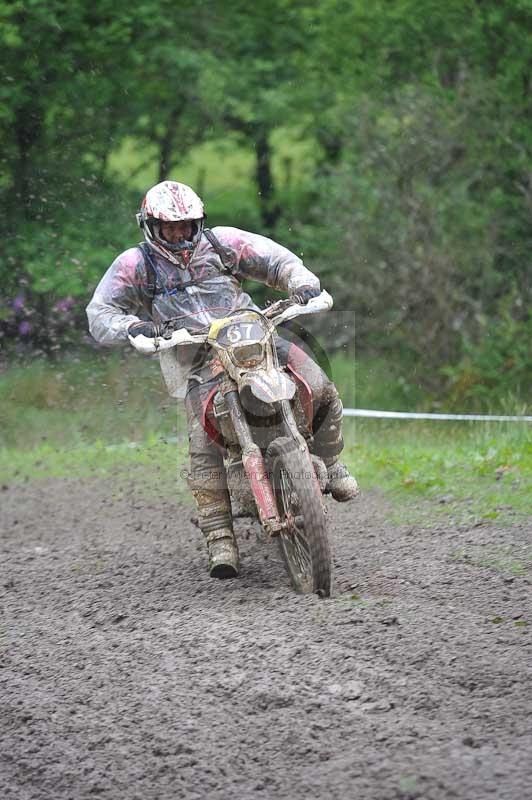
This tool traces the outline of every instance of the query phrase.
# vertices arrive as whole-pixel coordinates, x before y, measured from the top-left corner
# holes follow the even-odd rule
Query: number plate
[[[213,324],[209,336],[211,340],[215,339],[217,344],[226,347],[230,348],[236,345],[260,341],[264,339],[268,332],[261,320],[255,315],[249,314],[244,318],[226,319]]]

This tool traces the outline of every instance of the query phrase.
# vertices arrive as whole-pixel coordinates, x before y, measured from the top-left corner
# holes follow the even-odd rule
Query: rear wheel
[[[331,595],[331,554],[328,539],[325,512],[322,504],[319,486],[314,476],[314,470],[308,454],[300,451],[295,441],[287,437],[282,437],[275,440],[269,447],[267,452],[272,484],[281,518],[286,526],[278,540],[282,556],[295,590],[304,593],[316,593],[325,598]]]

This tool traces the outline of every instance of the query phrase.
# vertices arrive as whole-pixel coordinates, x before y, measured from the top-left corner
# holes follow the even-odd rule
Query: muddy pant
[[[189,485],[197,504],[200,528],[205,535],[220,528],[231,527],[231,506],[226,481],[222,450],[203,428],[201,410],[206,399],[218,381],[217,377],[210,379],[205,369],[198,369],[189,382],[185,402],[189,432],[190,475]],[[321,457],[327,465],[335,462],[343,447],[341,426],[342,418],[342,404],[335,386],[319,366],[300,348],[285,340],[277,339],[277,352],[281,366],[290,366],[312,389],[313,434],[314,438],[312,451]]]

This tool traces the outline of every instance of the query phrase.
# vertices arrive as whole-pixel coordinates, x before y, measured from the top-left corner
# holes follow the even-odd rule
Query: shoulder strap
[[[151,315],[152,306],[155,295],[157,291],[157,271],[150,250],[149,245],[145,242],[141,242],[138,246],[144,256],[144,260],[147,276],[147,282],[146,291],[148,298],[147,303],[149,312]],[[203,232],[213,248],[219,256],[223,266],[223,273],[233,275],[233,271],[236,266],[236,260],[235,253],[229,248],[223,246],[212,230],[205,228]],[[191,280],[178,287],[182,289],[190,285],[195,285],[197,281]]]
[[[156,292],[157,287],[156,278],[156,268],[151,255],[149,251],[149,247],[146,242],[142,242],[138,246],[142,253],[143,253],[147,276],[147,281],[146,292],[148,296],[149,308],[151,314],[151,308]]]
[[[203,232],[213,248],[219,256],[223,266],[225,273],[233,275],[236,267],[236,257],[234,252],[229,248],[223,246],[212,230],[208,228],[204,228]]]

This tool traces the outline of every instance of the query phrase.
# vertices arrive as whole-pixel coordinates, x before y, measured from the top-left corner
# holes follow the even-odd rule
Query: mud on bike
[[[295,374],[280,366],[275,345],[276,327],[297,316],[320,313],[329,310],[333,303],[331,296],[325,291],[303,306],[289,299],[279,301],[262,310],[238,310],[195,333],[180,327],[175,319],[160,324],[156,338],[138,336],[131,340],[138,351],[151,354],[186,345],[204,345],[217,363],[219,379],[204,403],[202,423],[211,436],[223,447],[229,493],[244,512],[257,518],[268,537],[277,540],[284,563],[294,588],[300,592],[330,596],[332,575],[331,554],[327,530],[327,517],[323,499],[327,486],[327,470],[319,457],[311,453],[312,437],[312,396],[309,388]]]

